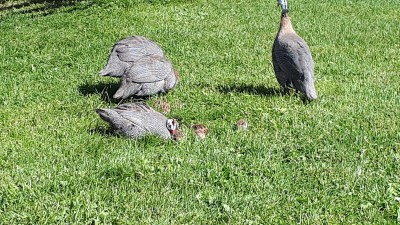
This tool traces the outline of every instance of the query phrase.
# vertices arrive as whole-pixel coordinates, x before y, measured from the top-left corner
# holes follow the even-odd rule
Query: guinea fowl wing
[[[136,127],[147,131],[146,127],[141,117],[143,117],[142,113],[138,112],[139,113],[134,113],[131,111],[114,109],[119,115],[123,119],[127,121],[126,126]]]
[[[298,79],[306,72],[312,70],[314,66],[310,51],[308,46],[303,39],[295,34],[290,35],[286,35],[283,37],[278,38],[276,45],[275,44],[274,49],[276,61],[279,65],[280,69],[293,79]]]
[[[152,55],[162,57],[164,57],[164,54],[161,48],[155,43],[143,37],[139,36],[133,36],[122,40],[118,42],[116,46],[115,46],[118,57],[121,61],[128,62],[134,62],[145,56]]]
[[[126,76],[127,82],[140,83],[151,83],[161,81],[165,79],[169,74],[173,73],[173,69],[171,63],[167,59],[158,57],[144,57],[135,63],[128,71]]]
[[[100,72],[100,75],[106,76],[121,77],[122,77],[126,69],[129,68],[129,63],[122,61],[119,59],[117,51],[118,45],[117,43],[116,45],[114,45],[112,49],[108,59],[107,64]]]
[[[116,107],[116,109],[123,110],[125,110],[133,112],[149,112],[156,113],[156,111],[145,103],[143,102],[137,102],[135,103],[128,103],[122,104]]]
[[[129,133],[138,133],[139,131],[143,134],[153,134],[158,135],[164,138],[171,138],[171,136],[165,125],[167,118],[158,112],[136,112],[125,110],[119,110],[118,114],[125,120],[127,121],[124,128],[126,133],[129,135]],[[129,136],[135,136],[134,134]]]
[[[134,62],[145,56],[152,55],[161,57],[165,57],[163,52],[161,48],[155,43],[144,37],[140,36],[132,36],[121,40],[114,44],[108,59],[107,64],[104,69],[100,71],[100,75],[107,76],[121,77],[125,72],[132,64]]]

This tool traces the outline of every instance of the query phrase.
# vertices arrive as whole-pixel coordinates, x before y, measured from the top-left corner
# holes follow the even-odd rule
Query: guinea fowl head
[[[182,134],[179,129],[179,124],[176,119],[167,119],[166,123],[166,127],[170,133],[172,138],[175,140],[180,140],[182,138]]]
[[[278,0],[278,4],[281,8],[282,10],[280,26],[279,33],[291,33],[295,32],[291,23],[290,16],[289,18],[288,11],[288,5],[287,0]]]
[[[281,6],[282,10],[282,15],[287,14],[288,12],[288,7],[287,0],[278,0],[278,5]]]

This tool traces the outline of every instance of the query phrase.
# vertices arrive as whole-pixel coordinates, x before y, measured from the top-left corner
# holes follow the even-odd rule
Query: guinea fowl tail
[[[107,61],[107,65],[98,73],[103,76],[121,77],[126,68],[124,64],[120,62],[117,51],[117,45],[114,45],[109,56]]]
[[[312,100],[317,99],[317,94],[314,84],[312,83],[313,84],[306,85],[305,89],[305,93],[308,99]]]
[[[111,71],[107,71],[107,68],[102,69],[99,73],[99,74],[103,76],[108,76]]]
[[[138,90],[137,85],[138,84],[133,83],[129,83],[124,80],[123,80],[119,88],[113,96],[114,99],[125,99],[132,95],[136,94]]]
[[[117,70],[112,66],[108,65],[100,71],[99,74],[103,76],[117,77],[121,77],[123,73],[122,72],[122,71]],[[119,65],[120,69],[122,66]]]
[[[317,94],[315,90],[315,88],[312,92],[306,93],[307,98],[311,100],[313,100],[317,99]]]
[[[107,122],[110,122],[110,116],[111,110],[109,109],[96,109],[96,111],[103,120]]]
[[[125,94],[125,89],[124,87],[120,87],[117,91],[113,96],[114,99],[117,99],[124,98]]]

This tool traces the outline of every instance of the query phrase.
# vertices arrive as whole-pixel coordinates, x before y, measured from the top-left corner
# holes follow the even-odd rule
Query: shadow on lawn
[[[263,96],[271,96],[284,95],[283,91],[277,88],[266,87],[261,85],[257,86],[251,85],[223,85],[219,86],[218,85],[218,90],[222,93],[232,93],[230,92],[246,93],[253,94]]]
[[[119,83],[111,83],[99,82],[101,83],[94,84],[90,84],[86,83],[79,86],[79,91],[82,95],[87,96],[95,94],[101,94],[101,99],[106,102],[111,103],[118,103],[121,101],[112,98],[112,95],[117,91],[119,87]]]
[[[101,94],[101,99],[106,102],[109,103],[121,104],[125,102],[134,102],[147,100],[150,98],[148,97],[131,97],[124,100],[119,99],[115,99],[112,97],[119,87],[119,83],[111,83],[99,82],[101,83],[94,84],[90,84],[86,83],[79,86],[79,91],[82,95],[87,96],[95,94]]]
[[[30,14],[33,16],[46,16],[54,13],[58,9],[64,7],[68,7],[65,11],[70,12],[77,10],[83,10],[88,8],[96,4],[108,4],[108,1],[104,0],[100,1],[90,0],[25,0],[21,1],[9,0],[0,0],[0,17],[7,13],[14,14]],[[135,0],[128,2],[131,4],[138,4],[142,3],[151,4],[168,3],[172,1],[170,0]],[[175,3],[184,3],[192,0],[171,0]],[[127,6],[127,2],[123,1],[119,2],[118,1],[112,4],[119,4],[122,6]]]
[[[93,1],[75,0],[28,0],[21,2],[17,2],[10,0],[0,0],[0,12],[8,12],[14,14],[31,14],[32,16],[36,15],[46,16],[54,13],[58,9],[62,7],[68,7],[67,11],[83,10],[93,5]]]
[[[95,128],[91,129],[87,132],[92,135],[95,134],[99,134],[103,136],[108,137],[114,136],[116,135],[112,129],[111,128],[107,128],[103,126],[98,126]]]

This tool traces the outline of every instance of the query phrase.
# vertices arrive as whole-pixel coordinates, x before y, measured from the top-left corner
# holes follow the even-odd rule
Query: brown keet
[[[155,101],[154,105],[155,107],[160,109],[164,114],[166,114],[170,112],[170,104],[166,101],[161,100],[163,99],[159,99]]]
[[[207,127],[205,126],[207,125],[201,124],[194,124],[196,125],[192,125],[192,128],[194,132],[200,139],[204,139],[208,133],[209,131]]]
[[[248,128],[248,123],[246,119],[239,119],[236,124],[237,129],[239,130],[243,130]]]

